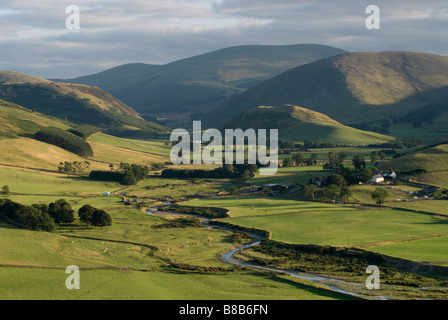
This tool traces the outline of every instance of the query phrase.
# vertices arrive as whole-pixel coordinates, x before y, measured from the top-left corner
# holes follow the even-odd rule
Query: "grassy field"
[[[256,219],[244,218],[229,219],[230,222],[248,227],[253,227],[271,231],[272,239],[282,241],[294,243],[343,246],[348,245],[363,245],[383,241],[399,240],[405,238],[429,235],[437,233],[448,232],[447,226],[448,222],[434,219],[429,215],[420,214],[397,210],[383,209],[385,210],[362,210],[323,212],[317,211],[260,217]]]
[[[316,202],[311,202],[291,200],[268,197],[255,196],[251,197],[229,197],[222,198],[192,200],[181,204],[186,205],[204,207],[217,207],[230,209],[229,214],[232,217],[252,217],[257,216],[257,219],[253,219],[253,221],[258,221],[258,216],[271,215],[300,212],[339,211],[350,211],[354,210],[353,208]]]
[[[313,181],[317,176],[325,177],[331,174],[322,169],[322,166],[296,166],[298,167],[278,168],[276,175],[269,176],[255,175],[255,177],[249,180],[249,183],[259,185],[271,183],[284,183],[307,184],[311,178]]]
[[[396,243],[380,246],[370,248],[369,250],[387,255],[420,262],[431,263],[444,266],[448,266],[448,255],[447,250],[448,240],[447,236],[433,238]]]
[[[65,286],[67,275],[64,270],[0,268],[0,295],[5,300],[15,299],[36,300],[165,300],[305,300],[326,300],[345,299],[338,294],[325,293],[283,280],[270,278],[265,276],[233,274],[214,275],[210,274],[183,274],[159,272],[147,272],[111,270],[80,270],[80,290],[67,290]]]
[[[34,170],[19,169],[0,166],[0,182],[9,186],[13,194],[35,195],[39,196],[41,195],[80,196],[95,195],[97,196],[102,194],[106,191],[112,192],[122,189],[124,186],[119,185],[118,183],[110,182],[92,181],[85,177],[71,176],[64,174],[60,174],[34,171]]]
[[[169,154],[171,148],[165,145],[164,142],[154,141],[136,140],[120,138],[105,134],[101,133],[97,133],[89,137],[89,141],[101,143],[106,145],[118,147],[126,149],[148,153],[165,157],[169,159]]]
[[[75,210],[87,203],[107,211],[112,216],[113,226],[105,228],[95,228],[76,223],[72,225],[60,225],[57,233],[36,232],[22,229],[0,222],[0,294],[3,299],[181,299],[258,299],[262,300],[287,299],[340,299],[340,296],[323,292],[276,278],[230,271],[214,274],[188,273],[184,274],[172,269],[167,263],[177,263],[208,267],[221,267],[225,269],[229,267],[218,260],[217,255],[235,246],[231,238],[232,232],[213,230],[206,228],[169,228],[155,229],[151,227],[165,222],[164,218],[147,214],[133,207],[124,207],[120,198],[114,197],[66,197]],[[70,291],[65,288],[65,268],[69,265],[77,265],[81,270],[81,291]],[[29,204],[44,200],[50,201],[54,196],[43,197],[31,195],[10,195],[11,200]],[[106,248],[110,254],[105,253]]]

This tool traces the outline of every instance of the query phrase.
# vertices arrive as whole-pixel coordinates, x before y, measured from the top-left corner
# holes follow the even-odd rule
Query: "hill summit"
[[[346,126],[321,113],[297,106],[291,105],[284,105],[280,106],[260,106],[247,111],[227,123],[224,127],[229,127],[246,129],[250,128],[257,129],[278,129],[280,139],[302,142],[306,140],[323,143],[330,143],[338,145],[364,145],[382,143],[392,141],[394,138],[381,134],[360,130]]]

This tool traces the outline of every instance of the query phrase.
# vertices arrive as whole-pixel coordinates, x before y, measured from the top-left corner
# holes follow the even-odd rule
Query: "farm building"
[[[381,175],[374,175],[372,179],[371,180],[372,183],[380,183],[384,182],[384,177]]]

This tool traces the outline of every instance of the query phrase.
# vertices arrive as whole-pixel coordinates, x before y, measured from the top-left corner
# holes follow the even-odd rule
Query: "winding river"
[[[341,288],[346,286],[347,284],[360,285],[355,283],[350,283],[339,279],[317,275],[309,273],[298,272],[253,264],[246,262],[236,258],[235,255],[238,251],[246,249],[261,243],[262,237],[256,234],[250,233],[252,237],[252,242],[235,248],[222,254],[221,257],[224,262],[235,265],[242,266],[262,271],[267,271],[285,274],[295,277],[315,282],[328,289],[329,290],[353,297],[362,299],[385,300],[389,300],[389,297],[379,296],[369,296],[354,292],[347,291]],[[202,225],[208,228],[229,231],[237,231],[222,226],[209,224],[210,219],[199,217]],[[161,212],[159,210],[156,214],[160,215],[167,214],[181,216],[185,217],[185,214]]]

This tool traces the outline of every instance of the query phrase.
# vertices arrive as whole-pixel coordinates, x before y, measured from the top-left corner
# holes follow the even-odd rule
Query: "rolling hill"
[[[230,121],[222,128],[239,128],[246,129],[250,128],[257,129],[279,129],[279,139],[289,140],[299,142],[307,140],[324,143],[331,143],[339,145],[364,145],[382,143],[394,140],[394,138],[376,133],[360,130],[343,125],[323,114],[297,106],[289,105],[277,106],[279,107],[266,106],[262,106],[249,110]]]
[[[443,98],[446,94],[448,86],[448,57],[431,54],[406,52],[379,52],[375,53],[348,53],[323,59],[292,69],[262,83],[231,99],[210,113],[208,120],[212,125],[223,119],[229,119],[246,110],[262,105],[270,105],[293,104],[323,113],[345,124],[354,123],[360,123],[400,116],[434,101]]]
[[[58,164],[65,161],[71,162],[76,161],[82,162],[86,159],[54,145],[34,139],[34,134],[41,129],[51,127],[62,129],[67,131],[74,128],[74,124],[60,119],[33,111],[18,105],[0,100],[0,151],[0,166],[24,168],[38,170],[48,170],[53,171],[57,170]],[[155,162],[165,162],[169,160],[169,147],[160,141],[152,141],[132,140],[120,138],[101,133],[97,133],[88,138],[88,143],[93,147],[94,157],[87,160],[91,163],[91,169],[100,169],[109,170],[109,164],[113,163],[118,166],[120,161],[148,165]]]
[[[143,134],[154,135],[160,133],[167,133],[167,129],[161,125],[144,120],[137,112],[100,88],[84,85],[59,83],[10,71],[0,71],[0,99],[49,115],[76,123],[97,126],[106,132],[123,135],[128,134]]]
[[[233,95],[243,92],[247,89],[265,80],[292,68],[320,59],[344,53],[346,51],[328,46],[303,44],[303,45],[269,46],[262,45],[240,46],[227,48],[158,66],[142,64],[129,64],[121,66],[96,74],[73,79],[61,80],[70,83],[80,83],[97,86],[109,92],[144,116],[153,115],[188,118],[195,113],[204,113],[214,108]]]
[[[0,101],[0,140],[17,138],[21,136],[31,136],[42,128],[50,127],[54,127],[66,130],[70,128],[70,125],[66,122],[59,119],[44,115],[30,110],[21,106],[1,100]]]
[[[413,181],[448,188],[448,144],[442,144],[415,152],[404,155],[386,162],[380,165],[379,169],[386,170],[390,168],[399,172],[406,173],[411,173],[417,171],[413,176]],[[417,172],[422,170],[426,171],[422,173]]]

